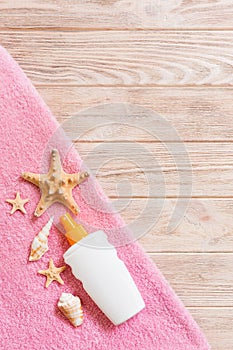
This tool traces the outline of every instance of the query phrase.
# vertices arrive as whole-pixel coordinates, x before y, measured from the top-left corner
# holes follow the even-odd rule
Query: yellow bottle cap
[[[66,232],[65,235],[70,245],[72,245],[76,243],[86,236],[88,235],[88,234],[82,226],[83,225],[78,224],[70,215],[71,214],[67,213],[60,217],[60,221],[64,228]]]

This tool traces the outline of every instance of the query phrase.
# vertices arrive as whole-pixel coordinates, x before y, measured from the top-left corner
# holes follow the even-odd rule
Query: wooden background
[[[144,135],[135,136],[133,140],[147,143],[157,157],[166,179],[166,198],[162,216],[152,230],[141,239],[141,243],[164,274],[203,330],[214,350],[233,350],[233,344],[233,143],[233,4],[231,0],[76,0],[20,0],[0,1],[0,43],[7,48],[29,76],[44,99],[60,122],[76,112],[102,103],[121,102],[137,103],[153,110],[171,123],[185,143],[190,156],[193,172],[193,197],[180,225],[173,232],[167,233],[166,227],[176,201],[178,183],[175,166],[160,144]],[[141,178],[126,164],[122,164],[122,172],[112,166],[99,169],[98,177],[108,195],[114,199],[118,196],[115,186],[122,174],[131,180],[136,192],[123,214],[128,223],[140,214],[140,210],[146,198],[146,189],[141,184]],[[90,150],[104,139],[98,130],[77,145],[84,158]],[[146,221],[155,215],[152,209],[145,214]],[[109,149],[114,146],[114,137],[109,140]],[[157,170],[152,164],[148,164],[152,173]],[[129,142],[126,134],[121,137]]]

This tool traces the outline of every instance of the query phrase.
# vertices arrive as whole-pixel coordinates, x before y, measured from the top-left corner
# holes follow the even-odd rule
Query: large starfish
[[[57,202],[61,203],[71,210],[77,216],[79,209],[72,195],[72,189],[76,186],[80,184],[88,178],[89,174],[86,172],[80,172],[72,174],[68,174],[64,172],[61,163],[59,152],[55,148],[52,151],[52,158],[50,168],[48,174],[37,174],[28,172],[24,172],[22,175],[23,178],[28,181],[40,188],[41,192],[41,198],[39,202],[35,211],[34,215],[38,217],[42,215],[53,203]]]
[[[17,191],[15,199],[7,199],[6,202],[10,203],[12,205],[12,209],[10,213],[11,214],[12,214],[16,211],[19,210],[25,214],[26,212],[25,207],[24,209],[24,205],[30,200],[28,199],[23,199],[20,197],[20,193],[18,192]]]
[[[66,266],[64,266],[57,268],[54,264],[52,259],[50,259],[49,264],[49,268],[46,270],[39,270],[38,273],[43,275],[47,278],[45,287],[48,288],[48,286],[53,282],[51,281],[56,281],[61,284],[62,284],[63,286],[64,282],[60,276],[60,273],[64,271],[66,268]]]

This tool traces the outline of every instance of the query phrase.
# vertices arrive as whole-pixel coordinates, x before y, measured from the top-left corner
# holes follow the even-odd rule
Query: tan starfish
[[[55,267],[55,266],[52,259],[50,259],[49,264],[49,268],[46,270],[39,270],[38,273],[43,275],[47,277],[46,283],[45,287],[48,288],[48,286],[53,282],[51,281],[56,281],[59,283],[63,285],[64,283],[64,282],[60,276],[60,273],[64,271],[66,268],[66,266],[58,267],[60,268]]]
[[[17,191],[15,199],[8,199],[5,201],[13,205],[11,212],[9,213],[12,214],[16,211],[19,210],[25,214],[26,212],[25,207],[24,209],[24,205],[30,200],[28,199],[23,199],[20,197],[20,193],[18,192]]]
[[[79,209],[72,195],[72,189],[76,186],[80,184],[88,178],[89,174],[86,172],[80,172],[72,174],[68,174],[64,172],[61,163],[59,152],[55,148],[52,151],[52,158],[50,168],[48,174],[36,174],[28,172],[23,173],[22,176],[24,179],[32,183],[41,189],[41,198],[39,202],[35,211],[34,215],[38,217],[42,215],[53,203],[57,202],[61,203],[70,209],[74,214],[78,214]]]

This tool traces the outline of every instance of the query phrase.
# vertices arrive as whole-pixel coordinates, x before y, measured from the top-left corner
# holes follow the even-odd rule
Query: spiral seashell
[[[75,327],[80,326],[83,322],[83,312],[81,304],[79,297],[75,296],[74,296],[70,293],[62,293],[57,305],[60,310],[68,319]]]
[[[40,259],[49,248],[48,247],[48,235],[49,235],[53,220],[53,217],[51,217],[49,221],[47,223],[42,229],[39,233],[34,239],[31,246],[31,250],[29,258],[29,261],[36,261]]]

